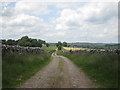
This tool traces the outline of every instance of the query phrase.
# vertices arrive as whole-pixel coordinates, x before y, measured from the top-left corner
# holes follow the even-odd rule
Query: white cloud
[[[55,42],[60,40],[63,41],[67,41],[71,42],[78,41],[83,41],[102,42],[117,42],[117,3],[85,3],[80,6],[79,5],[81,4],[76,4],[76,6],[72,6],[70,2],[70,4],[66,3],[67,4],[60,3],[59,5],[55,3],[46,4],[42,3],[38,3],[32,2],[33,3],[24,2],[23,0],[17,3],[16,3],[15,7],[7,8],[4,12],[2,17],[3,19],[3,37],[6,38],[15,38],[13,39],[19,38],[24,35],[27,35],[31,37],[43,39],[50,42]],[[55,13],[59,13],[58,14],[55,18],[50,15]],[[54,9],[47,6],[50,5],[56,7],[58,7]],[[46,18],[50,18],[49,19],[47,22]],[[40,17],[40,15],[43,15],[43,17]],[[63,6],[63,7],[60,6],[64,5]]]
[[[80,25],[82,23],[84,25],[83,23],[89,22],[92,23],[104,23],[111,19],[112,18],[116,16],[117,16],[117,3],[90,3],[85,5],[81,8],[76,9],[78,10],[67,9],[63,9],[61,13],[61,16],[55,20],[60,24],[62,24],[62,26],[65,25],[71,26],[74,25]]]
[[[47,5],[41,5],[41,3],[30,3],[28,2],[26,3],[22,0],[20,2],[16,3],[15,7],[10,7],[2,10],[0,13],[2,20],[1,18],[2,24],[2,38],[8,39],[9,38],[14,38],[12,39],[21,38],[19,37],[25,35],[29,35],[33,37],[35,36],[32,36],[36,34],[30,34],[32,33],[41,34],[43,34],[41,33],[45,31],[45,29],[49,28],[49,25],[45,23],[43,19],[39,17],[35,16],[38,15],[42,15],[47,14],[49,13],[49,9],[47,9]]]
[[[63,10],[60,15],[62,15],[58,18],[56,18],[56,22],[55,23],[57,22],[56,29],[62,29],[66,30],[67,29],[71,29],[69,27],[79,26],[80,24],[80,18],[76,11],[69,9],[63,9]]]
[[[15,26],[19,27],[21,26],[24,27],[22,26],[27,27],[25,26],[29,27],[28,26],[30,27],[34,25],[38,22],[41,22],[39,23],[43,22],[43,19],[33,16],[31,16],[24,14],[20,14],[15,16],[14,16],[10,18],[9,17],[5,18],[4,19],[4,25],[9,26],[14,26],[15,28]]]
[[[3,8],[0,12],[0,14],[4,15],[2,16],[8,16],[6,17],[10,16],[8,17],[13,16],[20,14],[26,14],[34,16],[37,16],[47,14],[51,12],[49,8],[46,6],[49,4],[45,3],[31,2],[25,2],[24,0],[20,0],[18,3],[17,1],[14,7],[10,7],[8,3],[7,5],[9,6],[2,6],[4,7],[0,6]]]
[[[64,36],[66,34],[63,32],[52,33],[54,32],[50,33],[47,33],[42,36],[48,37],[59,36]]]
[[[22,0],[16,4],[15,9],[16,13],[23,13],[28,14],[37,15],[46,14],[50,12],[50,11],[47,6],[48,5],[44,3],[32,2],[26,2],[23,0]]]
[[[85,5],[84,6],[77,9],[63,9],[60,14],[60,17],[54,19],[54,23],[56,27],[57,30],[69,30],[66,32],[71,32],[71,36],[70,33],[68,35],[71,39],[73,32],[75,36],[73,37],[79,38],[77,39],[82,38],[79,36],[84,36],[84,38],[89,38],[94,39],[94,38],[102,39],[101,41],[105,42],[110,41],[111,37],[116,37],[116,38],[112,39],[113,41],[117,42],[117,33],[118,35],[117,30],[118,32],[117,26],[118,22],[117,21],[117,3],[89,3]],[[82,33],[85,32],[87,33]],[[96,39],[95,41],[97,41]],[[73,31],[70,31],[71,30]],[[105,39],[107,40],[104,40]]]

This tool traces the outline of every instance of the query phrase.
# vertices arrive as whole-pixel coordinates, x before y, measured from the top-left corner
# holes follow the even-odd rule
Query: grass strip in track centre
[[[118,74],[119,71],[118,70],[118,66],[119,60],[118,62],[118,57],[120,57],[120,56],[116,55],[112,55],[108,54],[104,55],[105,54],[99,54],[93,53],[95,54],[85,53],[71,53],[67,52],[69,53],[59,53],[59,55],[62,55],[68,58],[72,61],[86,73],[96,84],[100,85],[100,88],[117,88],[118,86],[118,77],[120,78],[118,75]]]
[[[43,67],[49,63],[50,61],[51,54],[47,53],[43,53],[45,54],[33,55],[22,55],[10,54],[3,56],[2,61],[2,87],[5,88],[14,88],[21,83],[22,83],[26,80],[32,76]]]

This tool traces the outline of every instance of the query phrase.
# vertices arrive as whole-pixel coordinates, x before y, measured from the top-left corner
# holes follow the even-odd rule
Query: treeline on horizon
[[[9,40],[2,40],[2,44],[9,45],[17,45],[27,47],[42,47],[42,44],[46,45],[48,48],[49,44],[47,43],[46,42],[46,41],[39,39],[34,39],[28,37],[28,36],[24,36],[19,39],[17,40],[7,39]]]
[[[28,36],[24,36],[19,39],[17,40],[10,39],[6,40],[2,40],[2,44],[9,45],[14,45],[12,46],[17,45],[27,47],[42,47],[44,45],[48,47],[50,46],[54,46],[58,47],[59,50],[61,50],[62,46],[65,47],[72,47],[83,48],[87,48],[102,49],[119,49],[120,47],[120,43],[80,43],[78,42],[74,43],[70,43],[58,41],[57,43],[46,43],[46,41],[40,39],[36,39],[30,38]]]

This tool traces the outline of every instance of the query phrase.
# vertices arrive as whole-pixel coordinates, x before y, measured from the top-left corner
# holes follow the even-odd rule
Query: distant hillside
[[[49,43],[50,46],[56,46],[56,43]]]
[[[120,44],[114,43],[68,43],[69,46],[76,47],[89,48],[103,49],[118,49],[118,48],[120,45]]]

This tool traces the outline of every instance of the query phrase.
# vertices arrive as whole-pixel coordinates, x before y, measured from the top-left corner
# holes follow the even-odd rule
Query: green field
[[[32,76],[43,67],[49,63],[50,61],[51,54],[47,53],[46,54],[44,53],[45,54],[35,55],[14,55],[16,54],[12,55],[7,55],[3,56],[2,63],[2,70],[3,68],[2,72],[3,76],[2,74],[2,84],[3,88],[13,88],[20,84],[22,82],[23,82]]]
[[[95,83],[99,85],[99,87],[106,88],[117,88],[118,86],[118,56],[116,55],[110,55],[96,54],[92,54],[88,53],[90,54],[82,53],[71,53],[67,52],[69,53],[59,53],[59,54],[64,56],[68,58],[72,61],[86,73]]]
[[[48,51],[57,49],[58,48],[54,46],[50,46],[48,47],[41,47],[45,50]]]

